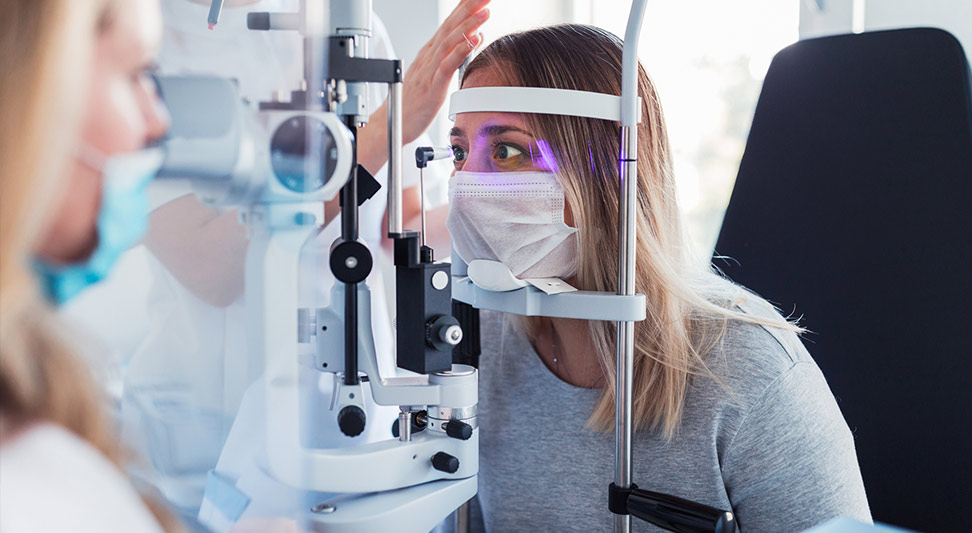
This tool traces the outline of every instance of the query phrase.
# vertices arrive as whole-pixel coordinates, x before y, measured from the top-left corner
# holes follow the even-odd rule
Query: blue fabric
[[[97,222],[98,238],[97,247],[89,258],[81,262],[64,265],[56,265],[39,259],[34,262],[34,268],[41,280],[46,295],[53,304],[63,305],[87,287],[105,278],[121,254],[138,242],[147,229],[148,219],[148,207],[147,186],[157,173],[162,161],[163,154],[157,148],[109,158],[103,168],[102,200]]]

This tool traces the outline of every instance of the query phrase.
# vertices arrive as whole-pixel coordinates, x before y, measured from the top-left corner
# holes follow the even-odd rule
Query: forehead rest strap
[[[456,114],[472,112],[497,112],[530,113],[562,115],[616,121],[621,121],[621,97],[602,93],[561,89],[526,87],[477,87],[454,92],[451,96],[448,115],[454,122]],[[638,104],[640,110],[641,102],[640,97]]]

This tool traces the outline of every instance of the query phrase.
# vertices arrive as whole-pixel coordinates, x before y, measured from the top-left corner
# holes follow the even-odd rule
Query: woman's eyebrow
[[[515,132],[521,133],[533,137],[533,134],[521,128],[510,125],[491,125],[489,126],[485,126],[478,131],[478,134],[484,136],[496,136],[504,133]]]
[[[485,126],[479,129],[478,134],[481,136],[496,136],[504,133],[515,132],[524,134],[533,137],[532,133],[528,131],[518,127],[510,125],[492,125],[488,126]],[[458,128],[454,127],[450,129],[449,136],[454,137],[465,138],[466,136],[465,132]]]

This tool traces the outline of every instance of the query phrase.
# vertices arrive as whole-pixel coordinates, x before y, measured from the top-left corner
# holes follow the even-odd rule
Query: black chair
[[[737,180],[717,244],[715,262],[731,279],[756,291],[787,313],[803,317],[802,324],[812,331],[803,340],[827,378],[854,436],[874,520],[926,531],[972,530],[972,221],[972,93],[968,60],[956,38],[939,29],[917,28],[821,38],[799,42],[777,53],[765,79]]]

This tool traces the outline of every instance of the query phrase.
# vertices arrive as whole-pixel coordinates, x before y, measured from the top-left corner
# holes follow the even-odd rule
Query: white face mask
[[[476,260],[498,261],[508,267],[513,275],[519,278],[568,278],[576,272],[577,229],[567,226],[563,220],[565,201],[563,189],[555,174],[547,172],[470,172],[458,171],[449,184],[450,211],[446,224],[451,234],[455,250],[466,263]]]

